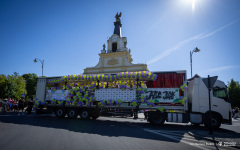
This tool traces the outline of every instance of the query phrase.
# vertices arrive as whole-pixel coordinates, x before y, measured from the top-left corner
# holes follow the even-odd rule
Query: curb
[[[188,133],[190,136],[202,138],[202,139],[216,143],[219,143],[221,141],[211,139],[206,137],[201,136],[193,133],[189,131],[188,132]],[[240,146],[236,145],[234,146],[228,146],[231,147],[240,149]],[[237,144],[237,143],[236,142],[236,144]]]

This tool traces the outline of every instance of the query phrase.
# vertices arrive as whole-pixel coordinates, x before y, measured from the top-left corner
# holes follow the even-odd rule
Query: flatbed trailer
[[[216,129],[220,127],[221,123],[226,123],[231,124],[231,106],[227,96],[225,84],[221,81],[217,80],[215,87],[210,96],[212,100],[212,123],[209,120],[208,89],[204,84],[201,77],[195,77],[188,81],[187,82],[186,71],[152,72],[123,72],[116,74],[86,75],[70,75],[62,77],[43,78],[39,78],[36,95],[38,100],[35,106],[36,108],[36,112],[41,112],[41,109],[46,108],[48,113],[53,113],[58,117],[65,117],[66,115],[70,118],[77,118],[79,115],[81,119],[96,119],[102,115],[127,114],[136,118],[138,111],[142,110],[145,112],[147,120],[152,124],[161,125],[166,121],[170,122],[200,124]],[[214,107],[218,105],[218,109]]]

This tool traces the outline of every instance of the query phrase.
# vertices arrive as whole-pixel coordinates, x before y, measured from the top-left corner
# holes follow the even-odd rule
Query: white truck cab
[[[209,121],[209,91],[205,84],[204,85],[203,78],[196,76],[195,77],[190,79],[188,85],[188,92],[189,110],[192,114],[196,114],[191,118],[191,123],[199,124],[204,123],[206,126],[208,119]],[[226,85],[222,81],[218,80],[217,79],[214,85],[213,84],[213,88],[210,92],[211,107],[212,117],[212,123],[215,123],[217,128],[218,127],[223,123],[230,123],[231,125],[231,106],[230,102],[228,98]],[[195,119],[192,118],[195,117]]]

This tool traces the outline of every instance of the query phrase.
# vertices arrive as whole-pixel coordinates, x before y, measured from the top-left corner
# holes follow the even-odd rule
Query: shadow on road
[[[63,118],[58,118],[54,116],[37,116],[33,115],[29,116],[5,115],[0,115],[0,122],[5,123],[10,123],[22,125],[28,125],[32,126],[49,128],[62,129],[74,132],[80,133],[95,134],[103,136],[114,137],[121,137],[121,136],[145,139],[158,140],[167,141],[172,142],[179,143],[184,134],[191,130],[206,131],[207,129],[202,126],[196,127],[191,125],[167,124],[160,126],[153,126],[148,123],[144,122],[132,122],[131,119],[126,119],[126,121],[112,121],[109,117],[109,119],[105,117],[98,120],[83,120],[79,118],[75,119]],[[156,134],[146,134],[146,131],[142,130],[144,129],[159,130],[164,130],[165,134],[171,131],[184,131],[179,133],[178,140],[173,140],[168,138],[162,137]],[[222,137],[225,138],[229,137],[233,135],[237,136],[240,138],[239,134],[225,129],[221,129],[217,131],[222,133]],[[201,140],[201,138],[196,137],[197,140]]]

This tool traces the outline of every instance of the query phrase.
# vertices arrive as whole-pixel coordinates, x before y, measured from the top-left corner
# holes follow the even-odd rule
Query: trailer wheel
[[[66,113],[65,115],[65,112],[63,108],[57,108],[55,112],[55,115],[58,117],[65,117]]]
[[[204,120],[204,124],[207,128],[211,128],[211,124],[212,125],[212,129],[214,130],[218,129],[221,125],[221,116],[219,114],[213,113],[212,114],[212,120],[211,120],[208,112],[207,114],[205,114]]]
[[[89,119],[90,117],[89,111],[87,110],[82,110],[80,114],[80,117],[83,119]]]
[[[148,117],[148,121],[153,125],[163,125],[166,119],[165,115],[163,113],[156,111],[154,112],[149,112]]]
[[[72,109],[68,110],[67,114],[69,118],[77,118],[78,114],[77,110],[75,109]]]

